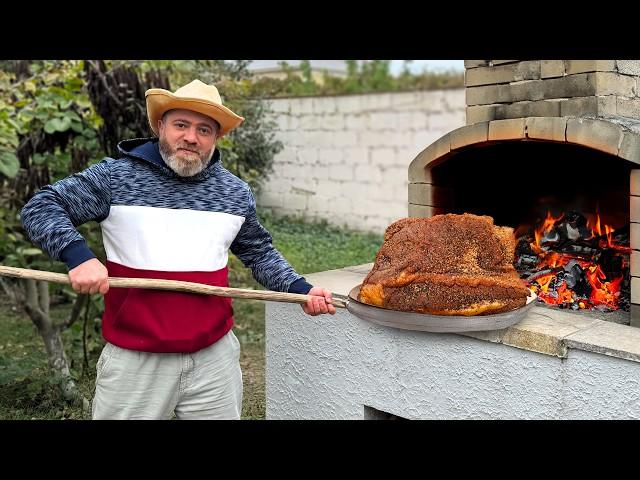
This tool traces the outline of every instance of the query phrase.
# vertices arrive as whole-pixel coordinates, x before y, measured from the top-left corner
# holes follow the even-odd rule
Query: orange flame
[[[546,303],[555,305],[566,304],[576,304],[580,309],[591,308],[596,305],[603,305],[615,310],[619,308],[618,304],[623,278],[623,274],[609,282],[605,281],[607,277],[598,264],[594,263],[593,258],[585,258],[577,254],[573,254],[545,251],[541,245],[542,238],[547,234],[565,217],[564,213],[555,218],[549,210],[546,217],[539,227],[534,229],[535,242],[530,243],[531,249],[540,257],[536,269],[553,269],[554,271],[535,277],[531,277],[527,283],[530,289],[536,293],[540,299]],[[598,211],[595,216],[587,216],[587,226],[591,232],[591,236],[585,240],[599,239],[599,248],[610,248],[621,253],[630,253],[630,247],[615,244],[613,237],[615,229],[602,221]],[[588,299],[578,295],[570,289],[564,281],[560,281],[557,276],[561,268],[568,264],[572,260],[577,262],[584,271],[585,278],[591,287],[591,292]]]
[[[607,224],[602,223],[600,217],[599,213],[597,211],[596,216],[594,221],[591,217],[587,219],[587,227],[591,229],[591,236],[586,240],[590,240],[605,235],[606,241],[601,241],[600,247],[603,248],[609,247],[610,248],[615,248],[616,246],[613,241],[612,236],[613,232],[615,232],[614,228]]]
[[[545,219],[540,227],[536,228],[534,232],[535,238],[535,244],[533,243],[530,244],[532,249],[535,253],[540,254],[544,252],[540,244],[540,242],[544,234],[549,233],[556,223],[564,218],[564,214],[562,214],[556,218],[552,216],[549,210]]]
[[[585,273],[587,280],[593,288],[589,299],[595,304],[603,304],[613,309],[617,309],[618,303],[618,298],[620,294],[620,287],[623,279],[622,275],[609,282],[602,282],[606,277],[599,265],[591,265]]]

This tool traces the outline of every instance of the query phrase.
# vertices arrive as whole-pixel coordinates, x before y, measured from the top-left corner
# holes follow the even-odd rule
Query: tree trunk
[[[50,306],[49,283],[42,281],[37,281],[38,293],[38,303],[40,308],[45,316],[49,317],[50,310]]]
[[[25,310],[35,325],[43,339],[50,367],[61,380],[60,386],[64,397],[67,401],[78,402],[86,410],[89,406],[89,401],[80,394],[72,377],[60,333],[62,327],[54,324],[49,314],[49,296],[48,283],[31,279],[24,280],[26,291],[24,306]],[[82,304],[87,296],[81,295],[76,300],[73,310],[76,318],[81,308],[75,308]],[[66,327],[75,321],[73,316],[62,326]]]

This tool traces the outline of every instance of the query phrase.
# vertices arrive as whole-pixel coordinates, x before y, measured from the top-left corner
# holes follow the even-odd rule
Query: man
[[[259,283],[272,290],[313,295],[302,309],[308,314],[336,313],[328,290],[308,284],[272,245],[272,238],[257,219],[254,197],[248,185],[222,167],[216,141],[245,120],[223,105],[216,87],[196,80],[173,92],[153,88],[146,92],[147,112],[151,128],[158,138],[125,140],[118,145],[120,159],[107,158],[77,174],[42,188],[22,209],[22,221],[32,241],[52,257],[67,263],[72,286],[77,293],[105,295],[103,333],[106,343],[97,364],[96,390],[93,405],[93,419],[165,419],[173,413],[180,419],[240,419],[242,399],[242,378],[239,362],[239,343],[232,331],[233,315],[230,298],[153,290],[109,288],[108,276],[173,279],[228,287],[227,268],[228,250],[237,255]],[[106,267],[93,254],[75,227],[92,219],[101,223],[107,260]]]

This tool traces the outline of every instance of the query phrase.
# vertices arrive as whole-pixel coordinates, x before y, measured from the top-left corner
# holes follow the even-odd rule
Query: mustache
[[[202,153],[201,150],[193,148],[189,146],[176,146],[175,149],[176,151],[182,149],[190,151],[196,153],[200,154]]]

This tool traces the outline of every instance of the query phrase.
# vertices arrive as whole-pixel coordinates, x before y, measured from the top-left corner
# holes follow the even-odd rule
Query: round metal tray
[[[415,330],[431,332],[458,332],[494,330],[506,328],[519,322],[526,316],[535,302],[537,295],[532,292],[524,306],[514,310],[497,314],[473,316],[455,316],[435,315],[412,312],[395,311],[362,303],[357,300],[361,284],[349,291],[349,301],[346,308],[357,317],[380,325],[409,330]]]

